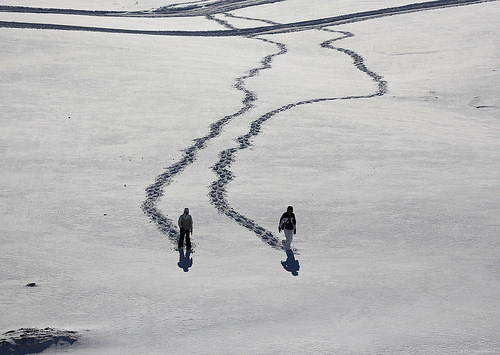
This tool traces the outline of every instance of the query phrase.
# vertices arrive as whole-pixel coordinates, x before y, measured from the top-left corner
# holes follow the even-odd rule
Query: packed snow
[[[242,7],[231,0],[225,12],[210,13],[221,1],[195,1],[176,5],[173,0],[121,1],[3,0],[0,6],[1,180],[0,189],[0,353],[65,352],[77,354],[307,354],[500,354],[500,20],[500,2],[488,1],[380,16],[323,27],[302,22],[412,4],[402,0],[357,1],[255,0]],[[177,220],[187,206],[194,220],[193,253],[176,250]],[[283,250],[277,222],[288,205],[293,205],[298,224],[291,251]],[[13,11],[19,7],[133,12],[133,17]],[[181,10],[192,5],[201,13],[195,16],[141,16],[159,9]],[[96,32],[97,28],[184,32],[180,34]],[[274,30],[239,36],[238,30],[273,26]],[[64,27],[50,29],[28,24],[56,24]]]

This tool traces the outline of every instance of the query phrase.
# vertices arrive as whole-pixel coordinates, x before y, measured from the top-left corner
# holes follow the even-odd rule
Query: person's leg
[[[186,233],[185,238],[186,236],[186,246],[187,250],[191,250],[191,244],[190,235],[190,231],[187,230]]]
[[[181,228],[180,232],[180,236],[178,244],[178,249],[183,248],[184,242],[184,236],[186,231],[185,230]]]
[[[291,244],[293,237],[293,230],[291,230],[285,229],[284,232],[286,238],[285,247],[286,250],[290,250],[291,248]]]

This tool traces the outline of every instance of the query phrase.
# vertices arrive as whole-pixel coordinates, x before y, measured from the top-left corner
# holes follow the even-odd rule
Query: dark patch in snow
[[[498,107],[496,106],[480,105],[481,106],[476,106],[477,109],[481,109],[492,110],[498,109]]]
[[[52,328],[36,329],[38,328],[22,328],[17,330],[9,331],[0,336],[0,354],[26,354],[39,353],[53,346],[54,346],[58,349],[64,349],[71,345],[78,340],[79,336],[78,332],[72,331],[60,330]]]

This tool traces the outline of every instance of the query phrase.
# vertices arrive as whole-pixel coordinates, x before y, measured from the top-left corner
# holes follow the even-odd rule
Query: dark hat
[[[293,212],[293,207],[292,206],[288,206],[287,209],[287,213],[289,211]]]

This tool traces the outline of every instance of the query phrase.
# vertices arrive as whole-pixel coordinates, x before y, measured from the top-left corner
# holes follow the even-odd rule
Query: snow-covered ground
[[[251,37],[171,36],[0,28],[0,169],[0,334],[21,328],[51,328],[78,332],[81,336],[66,351],[84,354],[221,354],[318,353],[341,354],[425,354],[500,353],[500,37],[499,1],[390,16],[326,28]],[[204,17],[130,18],[0,12],[0,21],[66,24],[84,26],[163,30],[229,30],[316,19],[403,5],[411,1],[287,0]],[[169,5],[175,1],[68,1],[30,1],[4,0],[1,5],[127,11],[149,10]],[[175,221],[187,206],[194,219],[195,252],[187,272],[178,265],[180,256],[162,221]],[[269,245],[269,233],[278,239],[277,222],[287,205],[293,205],[298,222],[294,257],[300,267],[295,276],[281,264],[288,258],[284,251]],[[222,162],[235,178],[217,190],[224,198],[212,198],[212,183],[223,178],[211,168]],[[205,138],[188,162],[184,150]],[[240,223],[219,211],[238,213]],[[220,153],[230,150],[233,159],[225,161]],[[210,126],[218,121],[220,129],[215,133]],[[148,187],[163,196],[147,195]],[[249,145],[235,140],[246,135]]]

